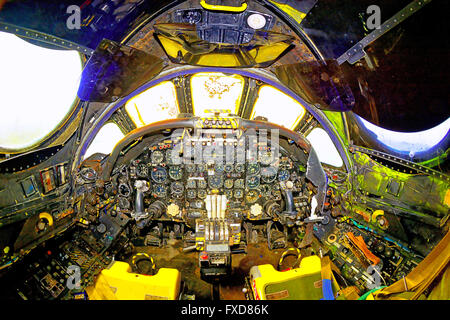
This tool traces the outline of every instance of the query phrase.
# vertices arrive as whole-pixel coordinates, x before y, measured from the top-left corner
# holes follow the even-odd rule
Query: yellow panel
[[[232,67],[236,67],[241,65],[241,64],[237,58],[237,55],[232,53],[226,54],[228,53],[211,53],[207,54],[201,55],[196,63],[197,65],[208,66]]]
[[[252,278],[252,289],[255,295],[261,300],[267,300],[265,289],[268,285],[276,283],[281,283],[299,278],[308,275],[317,274],[321,275],[321,259],[317,256],[310,256],[302,259],[301,262],[300,267],[292,270],[282,272],[275,270],[273,266],[269,264],[253,267],[250,271]]]
[[[178,57],[179,53],[183,56],[188,52],[187,50],[183,48],[183,46],[179,43],[170,39],[169,38],[162,35],[159,35],[158,39],[159,39],[163,47],[168,55],[174,58]]]
[[[130,117],[137,127],[140,127],[152,123],[168,119],[175,118],[179,112],[178,100],[177,99],[175,87],[173,83],[169,81],[165,81],[153,87],[152,87],[132,98],[126,103],[125,108]]]
[[[302,21],[306,16],[306,14],[298,10],[297,10],[286,4],[282,4],[271,0],[268,0],[276,6],[278,7],[287,14],[296,20],[296,22],[300,24]]]
[[[276,43],[262,47],[257,48],[249,51],[249,55],[254,59],[256,63],[264,63],[268,61],[276,60],[284,50],[286,50],[290,45],[289,43],[279,42],[280,43]]]
[[[244,78],[239,75],[225,75],[221,73],[197,73],[191,77],[191,88],[194,113],[197,115],[205,113],[205,110],[212,109],[228,109],[233,110],[237,113],[240,105],[244,84]]]
[[[179,271],[175,269],[163,268],[159,269],[155,275],[151,276],[131,273],[131,268],[129,264],[124,262],[115,261],[110,269],[104,269],[96,280],[95,285],[88,288],[86,290],[90,300],[177,300],[180,292],[181,279],[181,275]]]
[[[447,189],[447,191],[445,195],[444,204],[448,207],[450,207],[450,189]]]
[[[304,107],[294,99],[274,87],[268,85],[264,85],[260,88],[258,98],[254,106],[251,117],[252,119],[256,116],[262,116],[268,118],[269,122],[275,123],[290,129],[294,129],[303,117],[305,113]]]

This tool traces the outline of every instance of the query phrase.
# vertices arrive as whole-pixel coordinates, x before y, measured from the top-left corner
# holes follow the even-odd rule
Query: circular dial
[[[179,166],[171,166],[169,169],[169,176],[174,180],[180,180],[183,176],[183,171],[181,167]]]
[[[246,193],[246,201],[249,203],[253,203],[257,201],[259,196],[258,192],[255,190],[250,190],[250,191]]]
[[[234,183],[234,187],[236,188],[243,189],[244,187],[244,179],[236,179]]]
[[[151,160],[153,164],[158,164],[162,162],[164,158],[164,156],[163,152],[159,151],[160,150],[156,150],[152,153],[151,158]]]
[[[223,173],[224,169],[224,165],[219,163],[217,163],[214,168],[216,173]]]
[[[203,199],[205,199],[207,195],[206,190],[202,189],[200,189],[200,191],[199,189],[197,193],[198,197],[198,198]]]
[[[83,168],[80,172],[81,177],[85,180],[90,181],[92,181],[96,179],[97,178],[97,174],[95,170],[92,168]]]
[[[186,166],[185,167],[187,172],[190,173],[194,173],[196,171],[196,167],[195,164],[186,164]]]
[[[190,189],[188,190],[187,190],[186,194],[187,198],[192,199],[196,197],[196,193],[195,190]]]
[[[271,193],[271,189],[270,185],[262,184],[264,185],[261,185],[259,189],[261,193],[264,197],[270,197]]]
[[[171,192],[173,195],[179,196],[182,195],[183,191],[184,191],[184,187],[182,183],[178,181],[173,181],[170,186]]]
[[[207,184],[205,180],[203,179],[201,179],[197,181],[197,185],[199,189],[200,188],[203,189],[207,187]]]
[[[242,173],[245,171],[245,167],[244,164],[236,164],[235,167],[235,171],[238,173]]]
[[[260,170],[260,166],[259,163],[251,163],[253,164],[248,164],[247,171],[248,174],[250,175],[254,175],[258,174]]]
[[[124,197],[118,197],[118,206],[122,209],[128,209],[130,207],[130,203],[128,199]]]
[[[227,199],[231,199],[233,195],[233,191],[229,189],[227,190],[225,190],[225,194],[227,198]]]
[[[123,183],[118,186],[119,194],[126,197],[130,195],[131,194],[131,190],[129,186],[127,184],[123,184]]]
[[[289,172],[286,170],[280,170],[278,174],[278,180],[282,182],[288,180],[290,176]]]
[[[222,187],[224,180],[223,182],[223,177],[220,175],[213,175],[208,177],[208,183],[210,187],[210,188],[214,189],[218,189]]]
[[[277,176],[277,169],[276,169],[273,167],[265,167],[261,169],[261,177],[264,183],[270,183],[276,180]]]
[[[196,188],[196,181],[193,179],[188,179],[186,183],[186,188],[190,189],[195,188]]]
[[[249,189],[253,189],[257,188],[260,184],[260,180],[259,176],[247,176],[246,179],[246,184]]]
[[[152,169],[151,176],[152,180],[157,183],[162,183],[166,181],[167,179],[167,172],[165,168],[159,166]]]
[[[230,173],[233,171],[234,167],[232,164],[226,164],[224,168],[225,172]]]
[[[202,172],[206,171],[206,165],[204,164],[198,164],[197,167],[197,172]]]
[[[148,175],[148,168],[146,164],[143,163],[139,163],[136,168],[136,172],[137,176],[142,177],[147,177]]]
[[[253,29],[257,30],[263,28],[266,24],[266,18],[262,15],[258,13],[254,13],[250,15],[249,15],[247,19],[247,24]]]
[[[265,165],[268,165],[272,163],[272,156],[271,152],[265,151],[264,151],[260,153],[260,162]]]
[[[244,194],[244,190],[242,189],[235,189],[234,193],[234,197],[237,199],[241,199],[242,198]]]
[[[166,196],[167,190],[166,186],[162,185],[154,185],[154,192],[155,196],[161,198],[165,198]]]
[[[229,189],[233,188],[233,180],[231,179],[226,179],[224,182],[224,184],[225,188]]]

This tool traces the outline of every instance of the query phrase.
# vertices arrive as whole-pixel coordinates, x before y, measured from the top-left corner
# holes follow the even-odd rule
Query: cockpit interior
[[[428,0],[159,0],[108,0],[16,1],[0,0],[0,93],[0,300],[450,300],[450,168],[448,159],[450,140],[449,73],[448,1]]]

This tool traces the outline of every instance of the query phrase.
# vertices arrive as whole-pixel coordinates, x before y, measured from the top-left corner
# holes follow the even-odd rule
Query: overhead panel
[[[256,30],[248,41],[240,43],[235,42],[240,40],[238,35],[234,36],[232,32],[228,36],[218,33],[215,38],[213,29],[207,40],[202,39],[195,25],[187,24],[156,24],[154,27],[156,36],[171,62],[181,64],[188,64],[198,66],[237,67],[267,67],[274,63],[280,56],[292,48],[292,43],[295,38],[289,35],[266,31]]]

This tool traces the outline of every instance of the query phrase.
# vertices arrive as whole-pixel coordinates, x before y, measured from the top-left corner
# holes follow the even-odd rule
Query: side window
[[[306,137],[316,152],[320,162],[336,167],[340,167],[343,165],[343,161],[339,153],[330,137],[324,129],[316,127]]]
[[[105,124],[99,131],[90,145],[87,150],[83,158],[86,159],[90,156],[96,153],[100,153],[107,154],[111,153],[115,146],[117,142],[121,140],[124,136],[119,127],[114,123],[110,122]]]
[[[382,128],[371,123],[362,118],[357,116],[362,123],[366,128],[380,142],[389,148],[393,149],[400,152],[408,152],[411,156],[418,152],[423,152],[428,150],[439,144],[443,140],[450,130],[450,117],[445,121],[438,125],[430,129],[416,132],[398,132]]]
[[[174,84],[169,81],[165,81],[153,87],[152,87],[132,98],[125,104],[125,109],[130,117],[137,127],[141,127],[145,125],[167,119],[175,118],[179,112],[179,107]]]
[[[82,67],[81,58],[77,51],[53,50],[31,44],[12,34],[0,32],[0,46],[2,50],[0,61],[0,81],[1,109],[2,115],[0,119],[0,152],[19,152],[42,142],[63,123],[73,110],[79,84]]]
[[[267,118],[269,122],[275,123],[290,129],[294,129],[303,117],[305,113],[304,107],[294,99],[279,90],[268,85],[263,85],[259,91],[258,97],[256,101],[250,118],[252,119],[257,116],[262,116]]]

